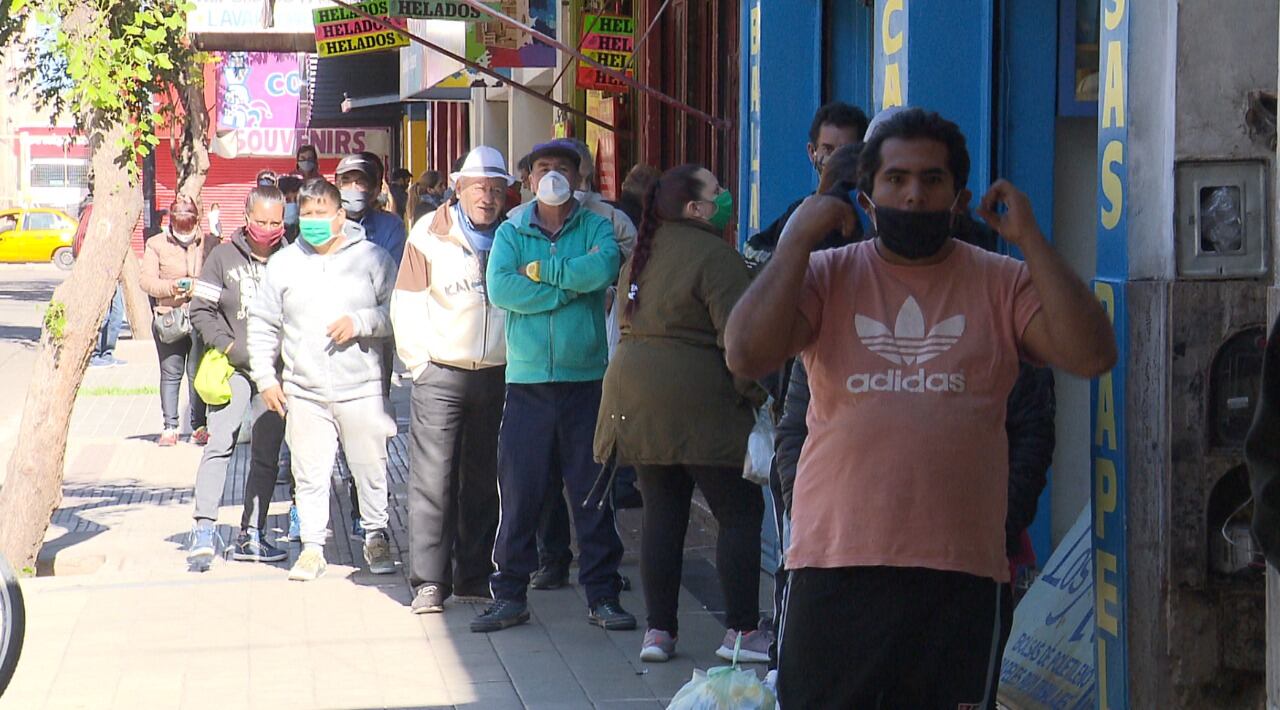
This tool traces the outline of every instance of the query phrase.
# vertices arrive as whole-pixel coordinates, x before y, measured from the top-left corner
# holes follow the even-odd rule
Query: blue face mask
[[[299,205],[296,203],[286,203],[284,207],[284,223],[288,225],[294,225],[299,223]]]
[[[360,219],[368,208],[371,195],[369,191],[358,188],[342,188],[340,191],[342,198],[342,205],[351,219]]]

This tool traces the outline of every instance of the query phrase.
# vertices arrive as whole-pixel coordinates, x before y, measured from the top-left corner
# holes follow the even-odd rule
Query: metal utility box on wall
[[[1185,278],[1259,278],[1268,274],[1269,213],[1267,164],[1263,161],[1195,161],[1178,163],[1175,172],[1177,207],[1176,231],[1178,275]]]

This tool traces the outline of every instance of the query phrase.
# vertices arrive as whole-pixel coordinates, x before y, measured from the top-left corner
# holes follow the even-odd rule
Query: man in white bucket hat
[[[391,303],[391,313],[398,353],[414,377],[410,433],[409,532],[409,577],[415,593],[411,608],[414,613],[440,613],[448,596],[467,601],[487,601],[499,507],[496,478],[497,438],[504,405],[506,350],[504,312],[489,301],[485,274],[489,253],[505,207],[508,186],[514,182],[499,150],[481,145],[470,152],[459,169],[450,175],[455,196],[416,223],[410,234]]]

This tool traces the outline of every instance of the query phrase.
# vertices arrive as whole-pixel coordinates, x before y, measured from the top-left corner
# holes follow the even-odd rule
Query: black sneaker
[[[590,609],[588,617],[589,623],[599,626],[607,630],[634,630],[637,626],[636,618],[631,614],[621,607],[619,600],[615,598],[610,598],[602,601]]]
[[[496,600],[471,622],[470,628],[474,632],[491,632],[526,623],[530,620],[530,614],[526,603],[510,600]]]
[[[243,532],[237,538],[232,554],[233,559],[239,561],[262,562],[278,562],[287,559],[288,555],[287,551],[275,547],[268,542],[261,539],[257,531]]]
[[[530,580],[530,587],[537,590],[552,590],[561,588],[569,583],[569,570],[567,565],[553,564],[548,564],[539,569]]]
[[[435,584],[426,584],[417,591],[411,605],[411,611],[415,614],[440,613],[444,611],[445,594],[440,586]]]

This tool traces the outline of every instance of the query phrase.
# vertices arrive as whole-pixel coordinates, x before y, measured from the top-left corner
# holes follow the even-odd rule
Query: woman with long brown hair
[[[764,392],[754,383],[735,378],[726,368],[723,350],[723,328],[733,306],[750,281],[742,258],[722,237],[732,212],[732,199],[709,170],[688,164],[668,171],[649,189],[633,257],[620,276],[621,340],[606,374],[595,443],[596,459],[635,466],[645,502],[640,564],[649,621],[640,659],[660,663],[674,655],[683,546],[694,485],[703,492],[719,525],[716,564],[727,605],[727,633],[718,655],[731,658],[740,633],[742,650],[738,660],[768,661],[769,637],[757,630],[761,528],[763,505],[761,489],[741,477],[747,439]]]

